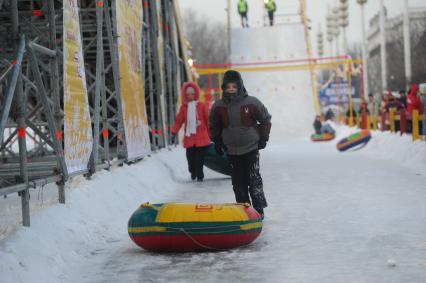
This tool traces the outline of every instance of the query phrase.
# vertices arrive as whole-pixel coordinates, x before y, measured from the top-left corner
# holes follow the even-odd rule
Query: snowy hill
[[[310,133],[315,113],[311,75],[309,70],[296,71],[292,70],[280,71],[272,71],[268,70],[259,72],[244,72],[242,75],[249,94],[260,98],[272,115],[272,140],[290,136],[305,136]],[[267,62],[304,60],[308,58],[304,26],[300,24],[293,24],[243,29],[233,29],[232,34],[231,60],[233,64],[256,64],[252,66],[243,67],[270,67],[275,65],[266,65],[261,63]],[[297,65],[306,64],[306,62],[298,62]],[[286,66],[296,65],[287,63]]]

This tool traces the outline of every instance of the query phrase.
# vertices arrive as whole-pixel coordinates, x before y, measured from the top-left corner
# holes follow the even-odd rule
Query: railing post
[[[386,120],[387,116],[386,112],[383,112],[381,115],[381,131],[386,131]]]
[[[366,115],[366,128],[367,130],[371,130],[371,126],[372,116],[368,115]]]
[[[367,126],[368,122],[368,117],[367,113],[366,104],[364,103],[362,104],[361,119],[361,127],[362,129],[366,129],[368,128],[369,130],[369,126]]]
[[[395,133],[396,129],[395,131],[395,109],[393,108],[392,107],[389,111],[389,117],[390,131],[393,133]]]
[[[400,112],[399,117],[400,115],[400,129],[401,135],[407,132],[407,119],[405,109],[401,109]]]
[[[422,133],[420,134],[425,135],[426,135],[426,114],[425,112],[422,116],[421,114],[422,126]],[[426,136],[424,137],[425,139],[426,142]],[[425,110],[426,112],[426,109]]]
[[[413,110],[412,117],[412,133],[413,141],[418,140],[420,139],[419,128],[419,114],[418,110]]]
[[[374,115],[373,116],[373,130],[378,130],[378,116]]]

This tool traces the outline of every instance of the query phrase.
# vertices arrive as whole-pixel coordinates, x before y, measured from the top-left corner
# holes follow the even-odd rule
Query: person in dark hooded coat
[[[318,115],[316,115],[313,125],[315,132],[316,135],[320,135],[321,134],[321,130],[322,126],[321,117]]]
[[[263,189],[263,182],[260,174],[259,161],[259,150],[264,149],[268,141],[271,128],[271,117],[266,108],[257,98],[248,95],[243,83],[241,76],[237,71],[229,70],[224,75],[222,87],[223,94],[221,99],[215,102],[210,113],[210,129],[212,141],[215,143],[216,152],[221,155],[226,151],[232,167],[232,184],[237,203],[251,203],[263,218],[264,210],[267,204]]]

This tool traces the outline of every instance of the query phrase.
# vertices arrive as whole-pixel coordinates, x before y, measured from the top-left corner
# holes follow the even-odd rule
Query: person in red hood
[[[191,175],[191,179],[193,180],[197,179],[197,181],[202,182],[204,178],[203,168],[204,164],[204,159],[207,149],[211,142],[209,135],[209,112],[208,105],[199,101],[200,89],[196,83],[188,82],[182,86],[182,104],[177,115],[175,122],[172,129],[172,143],[176,143],[176,136],[184,123],[184,132],[183,145],[186,150],[186,155],[188,163],[188,169]]]
[[[420,115],[424,112],[423,106],[420,98],[418,95],[418,91],[419,89],[417,84],[413,84],[407,98],[407,111],[412,118],[413,113],[414,109],[418,111]],[[408,121],[408,132],[412,133],[412,121]],[[421,127],[421,123],[419,126],[420,128],[420,132],[422,131]]]
[[[419,114],[423,114],[424,109],[423,108],[420,97],[418,95],[418,88],[417,84],[413,84],[410,92],[407,98],[407,110],[411,115],[414,109],[419,111]]]

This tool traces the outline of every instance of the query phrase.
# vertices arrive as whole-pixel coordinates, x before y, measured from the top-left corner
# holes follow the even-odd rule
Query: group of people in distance
[[[232,168],[232,184],[236,202],[252,204],[253,208],[263,217],[267,202],[265,197],[259,163],[259,150],[264,149],[268,143],[271,126],[271,117],[267,109],[259,99],[248,95],[241,76],[237,71],[229,70],[224,74],[222,86],[222,97],[214,103],[209,112],[207,104],[199,101],[200,89],[194,82],[185,83],[182,89],[182,104],[178,112],[172,131],[172,143],[176,143],[179,130],[184,124],[184,132],[183,145],[186,149],[186,155],[191,179],[202,182],[204,178],[203,168],[205,154],[209,145],[213,140],[216,153],[221,156],[226,153]]]
[[[239,0],[237,8],[238,8],[238,12],[241,18],[241,24],[243,28],[249,27],[248,20],[248,15],[249,7],[247,1],[248,0]],[[277,6],[275,1],[273,0],[267,0],[264,2],[264,6],[268,14],[269,22],[270,26],[274,26],[274,13],[276,12]]]
[[[315,132],[316,135],[321,135],[326,134],[335,135],[335,130],[332,125],[331,119],[326,119],[324,122],[320,115],[316,115],[315,118],[313,125]]]
[[[412,130],[412,122],[411,118],[415,109],[420,115],[424,114],[426,107],[426,84],[416,85],[418,84],[412,84],[407,93],[404,89],[397,92],[386,91],[382,95],[378,94],[374,95],[370,93],[366,101],[362,103],[357,112],[353,107],[352,112],[347,109],[346,116],[348,122],[351,117],[355,123],[356,117],[361,117],[364,113],[371,117],[376,117],[378,121],[382,120],[378,117],[384,114],[388,114],[392,108],[399,113],[404,111],[407,118],[407,126],[406,131],[411,134]],[[426,121],[419,121],[419,129],[421,134],[426,135]],[[395,120],[395,127],[397,131],[400,129],[400,120]],[[389,124],[384,125],[383,127],[388,128]],[[372,122],[370,126],[374,126]]]
[[[353,124],[356,124],[357,117],[362,117],[364,114],[370,117],[370,126],[373,127],[374,125],[372,117],[375,117],[376,121],[381,122],[380,115],[387,114],[393,109],[399,113],[405,113],[406,117],[406,132],[411,133],[413,129],[412,121],[413,113],[416,109],[419,115],[423,115],[426,110],[426,84],[420,84],[420,85],[413,83],[406,93],[405,89],[398,92],[385,91],[382,95],[370,93],[365,101],[362,102],[361,106],[356,109],[353,107],[345,112],[347,124],[352,119]],[[313,126],[317,135],[331,132],[331,129],[327,126],[330,114],[334,115],[330,108],[324,116],[316,116]],[[426,121],[420,118],[418,128],[421,135],[426,135]],[[395,120],[395,130],[400,131],[400,120]],[[387,129],[391,128],[387,120],[385,125],[380,125]],[[323,125],[322,121],[326,121]]]

